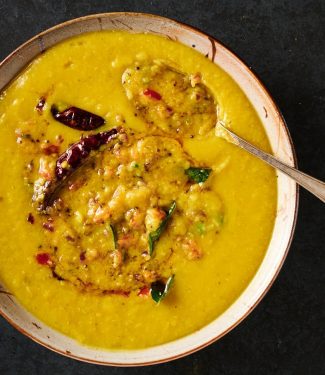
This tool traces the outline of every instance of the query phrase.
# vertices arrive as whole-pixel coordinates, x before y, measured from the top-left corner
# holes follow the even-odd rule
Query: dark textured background
[[[111,11],[138,11],[154,13],[173,18],[197,27],[220,40],[236,52],[262,79],[280,106],[290,129],[297,152],[300,169],[325,181],[325,0],[311,1],[296,0],[286,1],[233,0],[213,1],[167,1],[128,0],[124,1],[0,0],[0,55],[1,59],[23,42],[42,30],[68,19],[92,13]],[[263,301],[243,323],[220,341],[203,350],[188,357],[168,364],[134,369],[108,368],[81,363],[62,357],[43,348],[17,332],[0,318],[0,374],[145,374],[289,374],[325,374],[325,339],[324,335],[325,309],[324,299],[325,239],[325,206],[305,191],[301,191],[300,209],[297,227],[291,250],[279,277]]]

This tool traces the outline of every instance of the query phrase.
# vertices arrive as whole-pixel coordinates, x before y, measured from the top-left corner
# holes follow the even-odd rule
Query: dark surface
[[[60,22],[86,14],[109,11],[142,11],[167,16],[195,26],[217,38],[239,54],[260,77],[269,89],[283,112],[295,144],[300,168],[325,181],[325,4],[324,0],[314,1],[238,1],[234,0],[212,1],[118,1],[84,1],[0,0],[0,55],[1,59],[27,39],[37,33]],[[324,299],[325,239],[325,206],[305,191],[301,191],[298,223],[291,250],[279,277],[263,301],[243,323],[220,341],[195,354],[168,364],[134,369],[108,368],[86,364],[62,357],[39,346],[13,329],[7,322],[0,318],[0,374],[210,374],[325,374],[325,339],[324,335],[325,309]]]

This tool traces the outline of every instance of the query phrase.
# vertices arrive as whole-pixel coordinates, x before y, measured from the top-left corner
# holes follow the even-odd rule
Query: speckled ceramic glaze
[[[147,365],[172,360],[191,353],[204,347],[220,338],[242,321],[258,303],[274,281],[283,263],[290,245],[296,221],[298,201],[298,192],[296,184],[279,172],[278,177],[278,191],[277,214],[273,234],[264,259],[257,273],[241,296],[220,316],[208,325],[188,336],[166,344],[146,349],[129,351],[111,351],[87,347],[50,328],[23,309],[13,296],[0,286],[0,313],[17,329],[39,343],[59,353],[81,360],[99,364],[123,366]],[[162,35],[190,46],[195,45],[197,50],[206,55],[232,77],[238,84],[251,102],[259,116],[269,138],[275,156],[290,165],[295,167],[295,154],[288,130],[276,105],[262,84],[244,63],[218,41],[192,28],[169,19],[147,14],[131,13],[109,13],[88,16],[70,21],[43,32],[21,46],[4,60],[0,65],[0,91],[19,73],[22,68],[43,51],[64,39],[86,32],[104,30],[126,30],[132,32],[147,32]]]

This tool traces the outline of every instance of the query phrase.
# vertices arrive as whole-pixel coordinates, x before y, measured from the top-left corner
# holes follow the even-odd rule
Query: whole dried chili
[[[86,158],[92,150],[98,150],[100,146],[107,143],[117,135],[119,130],[115,128],[111,129],[111,130],[99,133],[82,138],[77,142],[73,144],[62,154],[61,154],[57,160],[55,170],[55,175],[58,180],[60,180],[69,175],[81,164],[82,160]]]
[[[105,121],[102,117],[77,107],[70,107],[60,112],[56,105],[52,105],[51,110],[52,116],[53,114],[54,119],[65,125],[78,130],[88,131],[96,129],[103,125]]]
[[[39,203],[38,210],[43,211],[52,204],[56,195],[57,191],[61,188],[64,181],[73,174],[76,169],[82,165],[83,161],[87,159],[91,151],[100,149],[98,148],[103,145],[108,143],[117,136],[120,130],[116,128],[111,129],[111,130],[95,134],[82,138],[77,142],[71,145],[65,152],[61,154],[57,160],[55,170],[55,179],[45,182],[44,186],[35,193],[34,192],[33,200]],[[41,195],[42,199],[38,199]]]

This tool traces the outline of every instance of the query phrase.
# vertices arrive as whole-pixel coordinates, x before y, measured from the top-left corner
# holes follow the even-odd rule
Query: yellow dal
[[[214,179],[213,188],[222,199],[225,211],[225,221],[221,232],[214,237],[206,237],[203,259],[191,261],[181,257],[177,259],[175,283],[168,297],[157,306],[152,300],[132,295],[128,298],[120,296],[98,296],[79,292],[71,284],[59,281],[52,277],[48,269],[35,263],[35,252],[44,235],[42,229],[25,221],[31,209],[31,190],[25,186],[22,176],[23,167],[30,161],[30,156],[17,151],[15,129],[26,121],[35,120],[44,130],[44,138],[52,140],[58,133],[64,136],[63,148],[80,138],[79,131],[68,128],[53,120],[48,110],[45,115],[49,125],[41,122],[35,107],[41,95],[51,89],[53,101],[63,101],[98,114],[106,119],[106,124],[102,130],[116,125],[115,116],[123,113],[127,126],[140,130],[144,129],[142,121],[134,116],[134,111],[126,97],[121,84],[121,76],[126,67],[141,58],[152,59],[159,58],[178,66],[179,70],[189,74],[201,72],[203,80],[215,96],[223,112],[227,113],[233,129],[266,151],[270,151],[269,143],[260,121],[248,100],[233,80],[222,70],[194,50],[172,41],[151,35],[135,35],[123,32],[103,32],[82,35],[59,44],[38,57],[5,91],[0,98],[0,168],[2,176],[0,182],[0,278],[4,284],[30,312],[52,327],[88,345],[110,348],[143,348],[167,342],[191,333],[209,323],[230,306],[247,286],[259,267],[268,245],[273,228],[277,195],[275,174],[272,169],[235,146],[213,136],[203,139],[186,140],[184,146],[187,152],[197,160],[221,170]]]

